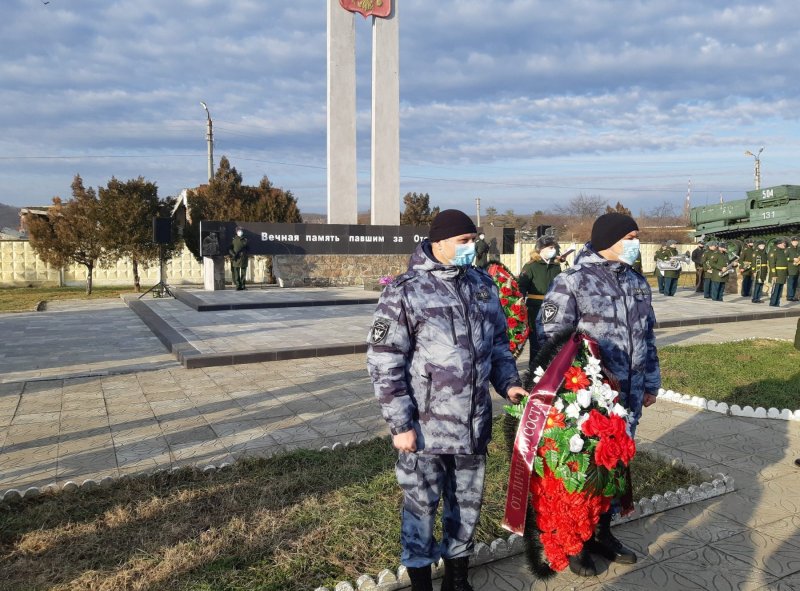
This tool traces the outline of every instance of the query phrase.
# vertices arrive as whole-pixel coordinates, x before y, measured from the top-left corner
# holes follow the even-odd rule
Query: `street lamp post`
[[[210,183],[214,176],[213,157],[213,129],[212,120],[208,109],[206,103],[201,101],[200,103],[204,109],[207,115],[207,131],[206,136],[208,148],[208,181]]]
[[[755,180],[755,189],[760,191],[761,185],[760,154],[764,151],[764,145],[758,150],[757,155],[748,150],[744,152],[746,156],[753,156],[755,163],[755,170],[754,174]]]

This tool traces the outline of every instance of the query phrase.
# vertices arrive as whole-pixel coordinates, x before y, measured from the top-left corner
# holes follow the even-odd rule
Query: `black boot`
[[[637,560],[636,554],[615,537],[611,534],[611,513],[606,513],[600,516],[600,520],[596,529],[594,539],[592,550],[609,560],[623,564],[634,564]]]
[[[598,574],[596,566],[590,555],[588,545],[587,543],[578,555],[569,556],[569,567],[572,573],[582,577],[590,577],[595,576]]]
[[[411,591],[433,591],[431,572],[431,566],[429,565],[425,567],[413,568],[406,568],[411,582]]]
[[[468,581],[468,557],[463,557],[452,559],[444,559],[445,572],[441,588],[441,591],[474,591]]]

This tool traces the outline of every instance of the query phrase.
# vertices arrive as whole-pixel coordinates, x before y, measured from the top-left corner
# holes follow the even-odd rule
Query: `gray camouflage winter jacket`
[[[367,364],[384,417],[394,433],[416,430],[418,451],[437,454],[484,454],[491,436],[492,404],[489,389],[489,381],[504,398],[509,387],[521,385],[515,362],[509,350],[505,319],[493,281],[483,270],[441,264],[432,257],[429,241],[423,241],[411,256],[408,271],[385,288],[380,298],[368,339]]]
[[[592,250],[590,244],[586,244],[576,258],[574,266],[556,277],[550,287],[537,318],[537,331],[540,339],[546,340],[567,327],[574,327],[585,332],[598,341],[606,368],[619,383],[621,404],[630,411],[629,422],[634,429],[641,414],[643,397],[646,392],[656,395],[661,385],[660,370],[654,334],[655,316],[652,308],[650,288],[645,278],[625,263],[609,261]]]

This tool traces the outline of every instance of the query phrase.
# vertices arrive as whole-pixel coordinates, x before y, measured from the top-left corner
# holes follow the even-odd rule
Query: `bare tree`
[[[608,205],[607,200],[600,196],[594,195],[594,196],[581,193],[567,202],[564,206],[560,206],[556,208],[556,212],[563,215],[584,219],[595,218],[604,213]]]
[[[647,217],[650,218],[660,220],[673,220],[676,218],[680,217],[674,205],[665,199],[662,203],[652,209],[647,213]]]

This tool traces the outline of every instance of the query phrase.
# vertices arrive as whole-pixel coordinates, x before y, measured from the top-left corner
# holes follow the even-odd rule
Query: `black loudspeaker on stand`
[[[152,292],[154,297],[174,297],[165,280],[165,245],[171,242],[172,226],[172,222],[171,218],[165,218],[153,217],[153,242],[159,245],[159,282],[150,288],[139,297],[139,299]]]

